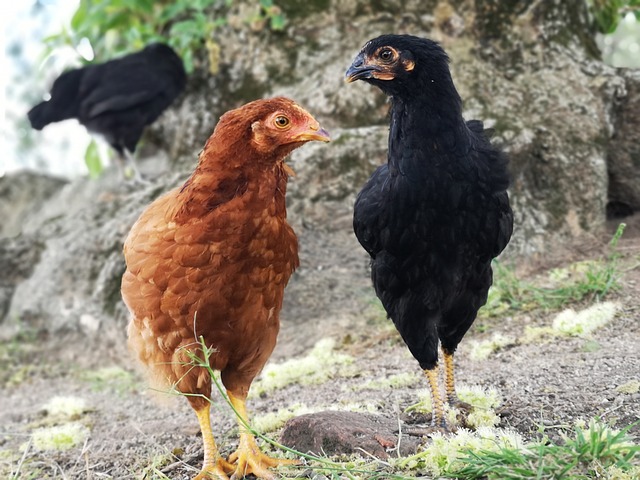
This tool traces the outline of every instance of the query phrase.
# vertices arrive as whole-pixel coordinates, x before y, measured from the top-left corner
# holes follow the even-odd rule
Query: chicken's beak
[[[369,65],[365,63],[364,55],[361,52],[355,59],[352,64],[347,71],[345,75],[345,82],[351,83],[357,80],[373,78],[373,73],[378,70],[378,67],[374,65]]]
[[[304,142],[315,141],[328,142],[331,140],[328,132],[324,129],[317,126],[310,126],[308,129],[296,135],[293,139],[296,142]]]

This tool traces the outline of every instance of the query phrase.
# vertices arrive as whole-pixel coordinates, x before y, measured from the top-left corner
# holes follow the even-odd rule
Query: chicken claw
[[[237,463],[234,474],[231,476],[231,480],[238,480],[249,474],[252,474],[261,479],[268,480],[273,480],[277,477],[267,470],[267,467],[277,467],[281,465],[294,465],[300,463],[295,460],[273,458],[261,452],[253,436],[249,434],[241,434],[240,444],[237,450],[229,456],[228,461],[232,463]]]
[[[227,473],[229,471],[233,471],[234,467],[226,462],[224,459],[220,458],[216,464],[212,465],[205,465],[202,470],[193,480],[229,480]]]

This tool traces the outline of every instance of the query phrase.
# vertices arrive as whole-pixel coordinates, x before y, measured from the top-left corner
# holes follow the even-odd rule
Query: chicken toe
[[[266,480],[271,480],[277,477],[266,468],[273,467],[277,467],[281,465],[293,465],[299,463],[293,460],[273,458],[261,452],[253,436],[249,434],[242,434],[239,447],[236,451],[230,455],[228,461],[236,464],[234,473],[231,477],[231,480],[239,480],[247,475],[252,474],[261,479]]]
[[[266,469],[270,467],[277,467],[281,465],[296,465],[298,462],[294,460],[273,458],[261,452],[257,444],[254,436],[246,431],[247,419],[247,414],[245,404],[245,400],[241,397],[234,396],[231,392],[227,392],[231,403],[233,406],[238,417],[238,423],[240,431],[240,442],[237,450],[229,456],[228,462],[235,464],[235,471],[231,477],[231,480],[241,480],[245,475],[254,474],[257,478],[265,480],[275,480],[275,476]]]

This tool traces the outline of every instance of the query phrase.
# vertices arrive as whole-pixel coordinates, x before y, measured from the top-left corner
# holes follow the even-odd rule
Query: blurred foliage
[[[101,161],[96,142],[93,139],[89,144],[86,150],[85,155],[85,161],[90,177],[94,179],[98,178],[102,172],[104,168]]]
[[[640,0],[590,0],[591,11],[593,15],[595,23],[599,31],[604,34],[610,34],[614,32],[623,18],[629,13],[634,13],[636,20],[640,21]]]
[[[78,8],[71,20],[69,28],[64,28],[60,33],[47,37],[44,41],[50,53],[61,45],[69,45],[79,51],[83,42],[89,41],[96,57],[101,60],[139,50],[151,42],[163,42],[172,46],[182,58],[188,74],[193,71],[195,54],[199,49],[205,48],[209,50],[217,48],[217,44],[212,40],[212,35],[217,27],[226,24],[229,7],[233,4],[233,0],[80,0]],[[285,19],[280,8],[276,6],[272,0],[253,0],[257,8],[257,18],[246,19],[249,21],[261,20],[268,24],[272,30],[282,30],[285,25]]]

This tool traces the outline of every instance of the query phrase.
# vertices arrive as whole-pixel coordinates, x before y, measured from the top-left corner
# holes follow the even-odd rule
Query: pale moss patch
[[[471,343],[472,347],[470,353],[470,357],[475,360],[483,360],[488,358],[492,354],[509,345],[515,344],[515,340],[512,337],[506,336],[500,333],[494,333],[490,339],[482,341],[474,341]]]
[[[473,407],[472,411],[468,414],[466,421],[468,425],[475,428],[494,427],[499,424],[500,419],[495,410],[500,404],[500,396],[497,390],[493,388],[485,388],[478,386],[459,385],[456,389],[458,396],[460,400],[469,404]],[[432,413],[432,407],[431,397],[428,390],[424,389],[419,392],[421,400],[416,404],[409,406],[404,412],[416,411],[422,413]],[[452,425],[458,425],[457,416],[460,411],[445,404],[445,415],[448,422]]]
[[[418,376],[417,374],[409,372],[405,372],[399,374],[373,379],[362,383],[353,387],[353,390],[378,389],[401,388],[414,385],[422,380],[422,376]]]
[[[252,384],[251,395],[253,396],[279,389],[291,384],[297,383],[306,385],[323,383],[334,377],[346,375],[345,367],[353,363],[353,358],[348,355],[339,353],[334,350],[335,343],[333,339],[326,338],[318,341],[309,354],[304,357],[291,359],[278,364],[268,364],[264,369],[259,379]]]
[[[71,419],[77,419],[84,413],[87,411],[87,407],[86,402],[83,398],[77,397],[59,396],[55,396],[48,401],[43,407],[47,414],[54,417],[59,417]]]
[[[544,327],[537,327],[525,326],[524,333],[520,340],[521,343],[535,343],[548,340],[554,338],[558,336],[558,332],[551,327],[548,326]]]
[[[616,392],[626,394],[634,394],[639,392],[640,390],[640,381],[636,380],[631,380],[631,381],[624,383],[626,384],[621,385],[616,388]]]
[[[474,428],[493,427],[499,425],[500,419],[495,410],[501,404],[499,392],[493,387],[485,388],[477,386],[470,386],[462,385],[457,388],[458,396],[460,400],[471,405],[473,409],[467,416],[466,421],[469,426]]]
[[[584,310],[577,312],[572,309],[566,309],[555,317],[552,324],[552,328],[561,334],[575,336],[587,334],[605,325],[611,321],[619,309],[619,305],[612,302],[598,303]]]
[[[67,450],[83,442],[88,437],[89,433],[88,428],[77,422],[71,422],[62,425],[37,429],[32,434],[33,446],[39,450]]]
[[[523,441],[521,436],[516,432],[508,430],[489,428],[481,428],[473,432],[465,429],[460,429],[453,435],[444,436],[438,433],[432,435],[432,442],[423,448],[424,450],[412,456],[392,461],[394,465],[404,470],[425,469],[432,475],[438,476],[447,471],[453,471],[461,469],[464,465],[460,459],[467,457],[469,452],[484,450],[497,451],[503,448],[518,449],[523,448]]]
[[[311,408],[301,403],[297,403],[288,407],[280,409],[276,412],[271,412],[267,414],[259,416],[255,416],[252,420],[251,425],[253,429],[262,434],[274,432],[282,428],[287,421],[297,416],[317,412],[321,410],[317,408]]]
[[[488,410],[497,408],[500,404],[500,395],[496,388],[490,387],[487,388],[475,385],[467,385],[461,384],[455,388],[460,400],[469,404],[476,408]]]
[[[584,336],[589,334],[607,324],[613,319],[620,308],[619,304],[611,302],[598,303],[578,312],[572,309],[567,309],[559,313],[554,319],[551,326],[537,327],[526,327],[522,338],[520,339],[522,343],[531,343],[560,336]]]
[[[476,429],[479,428],[495,427],[499,425],[500,421],[500,417],[496,413],[494,410],[484,410],[475,408],[472,412],[470,412],[466,418],[466,422],[468,426]]]
[[[634,466],[630,468],[627,472],[618,467],[614,466],[610,466],[597,472],[600,476],[597,478],[601,478],[604,480],[636,480],[640,478],[640,466]]]

